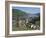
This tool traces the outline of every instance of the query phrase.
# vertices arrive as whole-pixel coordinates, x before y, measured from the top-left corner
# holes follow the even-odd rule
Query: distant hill
[[[36,13],[35,15],[40,16],[40,13]]]
[[[12,13],[16,15],[20,15],[18,16],[23,15],[27,13],[23,11],[18,9],[12,9]]]
[[[23,11],[18,9],[12,9],[12,16],[14,17],[16,17],[12,19],[14,19],[17,17],[22,18],[20,19],[27,18],[28,14],[27,16],[26,12]]]
[[[20,18],[27,18],[32,17],[33,18],[41,15],[40,14],[40,13],[33,14],[29,13],[27,13],[24,11],[17,9],[12,9],[13,16],[20,16]]]

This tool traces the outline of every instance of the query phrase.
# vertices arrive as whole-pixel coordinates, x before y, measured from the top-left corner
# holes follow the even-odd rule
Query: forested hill
[[[12,9],[13,16],[25,16],[23,17],[28,16],[30,17],[31,15],[31,17],[40,16],[40,13],[33,14],[29,13],[31,14],[24,12],[26,11],[24,11],[17,9]]]
[[[19,16],[22,15],[26,14],[27,13],[23,11],[18,9],[12,9],[12,13]]]

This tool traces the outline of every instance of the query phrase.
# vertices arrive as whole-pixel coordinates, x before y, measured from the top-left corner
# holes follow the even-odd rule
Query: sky
[[[14,7],[11,9],[18,9],[26,12],[27,13],[32,13],[33,14],[40,13],[40,8],[36,7],[38,8],[34,7]]]

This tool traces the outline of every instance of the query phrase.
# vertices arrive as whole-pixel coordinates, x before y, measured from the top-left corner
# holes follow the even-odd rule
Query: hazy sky
[[[25,13],[30,13],[35,14],[36,13],[40,13],[40,8],[32,7],[13,7],[13,9],[17,9],[27,12]]]

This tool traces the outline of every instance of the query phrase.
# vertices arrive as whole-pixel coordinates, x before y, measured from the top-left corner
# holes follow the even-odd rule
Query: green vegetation
[[[17,24],[16,22],[17,27],[19,27],[19,17],[25,14],[26,14],[26,13],[20,10],[16,9],[12,9],[13,17],[16,17]]]
[[[38,29],[39,30],[40,29],[40,15],[38,15],[38,17],[32,18],[28,17],[33,20],[28,21],[29,19],[28,20],[26,20],[26,17],[24,15],[26,15],[26,12],[17,9],[12,9],[12,29],[13,31],[36,30]],[[21,16],[21,19],[20,19]],[[28,24],[27,21],[28,21]],[[24,16],[24,17],[23,16]],[[24,18],[25,17],[25,18]],[[22,18],[23,18],[23,19]],[[22,20],[21,19],[22,19]]]

